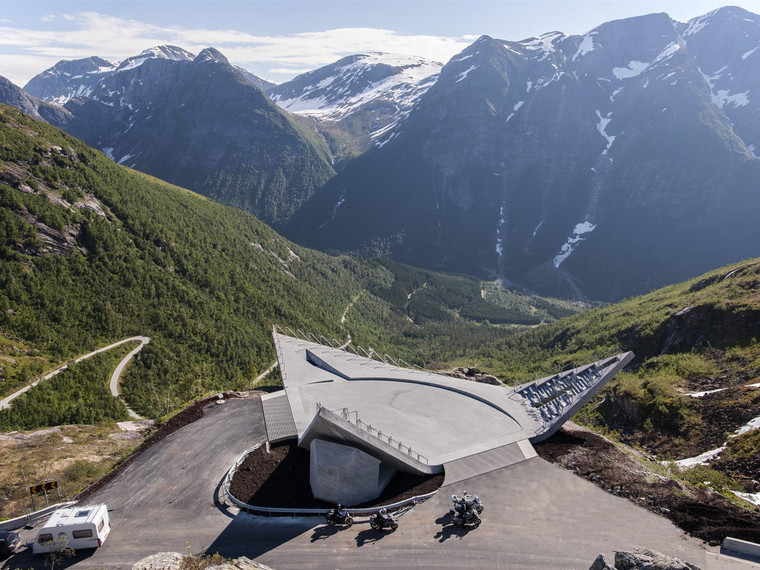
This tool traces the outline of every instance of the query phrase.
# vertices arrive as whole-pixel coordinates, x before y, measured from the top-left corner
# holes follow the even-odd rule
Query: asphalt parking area
[[[436,496],[399,516],[399,529],[389,534],[375,533],[362,518],[350,530],[325,529],[322,518],[269,518],[241,513],[219,498],[219,486],[228,468],[244,451],[265,438],[260,399],[254,396],[205,407],[203,418],[180,429],[148,449],[115,478],[88,500],[109,505],[113,531],[101,549],[80,555],[63,565],[81,568],[127,568],[145,556],[163,551],[220,553],[226,556],[249,556],[279,570],[290,568],[448,568],[469,567],[492,568],[587,568],[598,554],[644,547],[655,549],[708,569],[753,567],[718,555],[717,550],[685,535],[667,520],[597,488],[593,484],[537,457],[442,489]],[[451,493],[478,492],[484,503],[483,524],[476,529],[457,529],[446,523]],[[43,568],[45,560],[23,552],[3,562],[2,568]],[[30,540],[34,531],[24,531],[23,539]]]

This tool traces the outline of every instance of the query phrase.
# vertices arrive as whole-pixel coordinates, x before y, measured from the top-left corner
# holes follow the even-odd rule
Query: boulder
[[[182,566],[186,556],[177,552],[161,552],[142,559],[132,566],[132,570],[179,570]],[[206,570],[274,570],[268,566],[259,563],[246,557],[241,557],[229,560],[221,564],[207,565]]]
[[[640,551],[632,552],[615,552],[615,562],[613,567],[608,563],[604,556],[600,554],[590,567],[589,570],[700,570],[698,567],[683,561],[652,550],[645,549]]]
[[[184,558],[184,555],[177,552],[160,552],[158,553],[141,559],[132,566],[132,570],[172,570],[179,569]]]

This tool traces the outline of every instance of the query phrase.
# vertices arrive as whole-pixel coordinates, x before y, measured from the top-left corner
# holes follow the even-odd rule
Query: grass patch
[[[689,468],[679,468],[674,464],[673,473],[680,480],[687,482],[696,487],[711,488],[727,496],[729,496],[731,490],[741,490],[735,482],[728,476],[721,472],[703,465],[699,465]]]
[[[0,519],[14,518],[23,514],[32,505],[28,487],[51,480],[58,480],[62,500],[70,498],[101,475],[109,471],[142,442],[142,436],[134,432],[122,432],[113,424],[99,426],[83,425],[73,425],[0,435]],[[35,497],[35,508],[44,506],[44,497]],[[54,491],[49,497],[51,505],[59,500]]]

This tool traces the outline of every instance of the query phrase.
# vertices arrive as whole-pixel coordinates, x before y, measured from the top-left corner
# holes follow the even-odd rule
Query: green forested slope
[[[755,479],[760,475],[760,449],[756,431],[736,438],[730,436],[760,413],[760,367],[760,260],[750,260],[708,273],[698,278],[609,306],[586,311],[571,317],[496,341],[470,355],[471,361],[515,382],[587,361],[614,350],[633,350],[637,356],[627,371],[615,377],[593,404],[585,409],[580,419],[609,431],[626,441],[635,443],[661,457],[688,458],[728,442],[729,449],[717,465],[740,477]],[[688,394],[715,391],[698,398]]]
[[[551,320],[574,308],[562,303],[493,291],[472,278],[436,275],[397,264],[328,256],[294,245],[252,216],[124,168],[51,126],[32,120],[14,109],[0,106],[0,349],[0,395],[6,395],[38,373],[72,357],[128,336],[146,335],[154,339],[135,359],[121,385],[127,401],[136,411],[155,418],[197,395],[212,390],[246,388],[275,358],[270,333],[274,323],[345,340],[350,330],[355,340],[419,364],[461,356],[470,348],[508,334],[512,323],[531,324]],[[490,307],[499,326],[484,321]]]

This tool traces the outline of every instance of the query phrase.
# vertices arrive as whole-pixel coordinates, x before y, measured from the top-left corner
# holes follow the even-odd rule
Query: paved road
[[[536,458],[480,476],[442,490],[433,498],[400,517],[400,529],[389,535],[376,534],[361,518],[350,530],[325,529],[320,518],[270,518],[242,514],[215,502],[224,473],[243,451],[266,438],[259,398],[229,399],[225,405],[208,405],[204,418],[186,427],[153,446],[91,500],[109,504],[113,531],[102,548],[72,560],[77,568],[128,568],[141,557],[161,551],[219,552],[228,556],[246,555],[280,570],[291,568],[459,568],[586,569],[600,552],[610,557],[614,551],[646,546],[677,556],[706,569],[758,568],[726,557],[683,534],[667,520],[609,494],[569,472]],[[481,527],[467,531],[443,525],[451,494],[465,489],[480,494],[486,506]],[[44,561],[23,552],[2,564],[2,568],[43,568]],[[24,539],[31,539],[33,531],[24,531]]]

